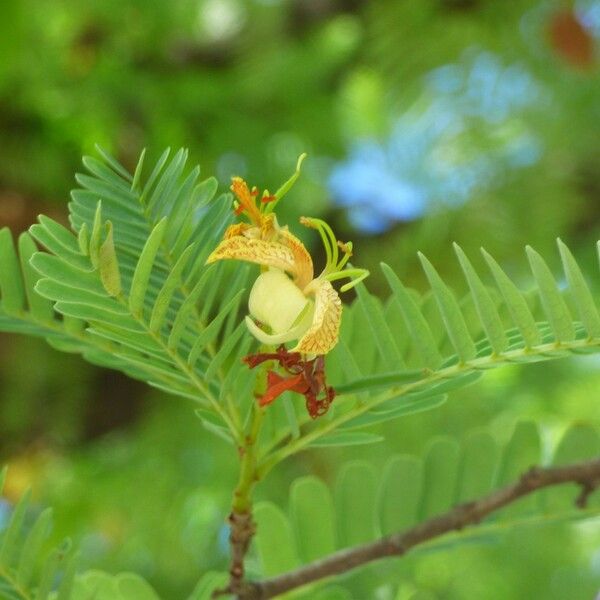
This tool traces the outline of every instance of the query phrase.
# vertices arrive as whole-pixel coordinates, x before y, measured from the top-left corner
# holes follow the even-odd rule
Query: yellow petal
[[[245,232],[253,227],[247,223],[235,223],[228,226],[224,234],[224,239],[228,239],[234,237],[244,235]]]
[[[312,280],[314,276],[313,264],[311,256],[305,247],[299,239],[288,231],[286,227],[279,230],[279,236],[283,239],[283,243],[292,251],[294,257],[295,267],[295,283],[300,289],[304,289]]]
[[[295,264],[293,252],[287,247],[282,244],[274,242],[269,242],[258,239],[254,239],[241,236],[237,236],[223,240],[211,254],[206,261],[207,264],[211,263],[224,259],[232,259],[245,261],[261,265],[274,267],[288,272],[295,275]]]
[[[326,354],[337,344],[341,320],[342,304],[339,296],[328,280],[316,279],[308,287],[307,292],[315,293],[315,305],[313,319],[311,326],[291,351],[319,355]]]

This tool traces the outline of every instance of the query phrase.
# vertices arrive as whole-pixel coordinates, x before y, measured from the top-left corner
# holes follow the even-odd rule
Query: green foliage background
[[[424,292],[427,286],[415,252],[421,249],[460,295],[468,291],[458,263],[448,250],[456,240],[472,259],[483,244],[523,288],[534,286],[522,248],[530,243],[547,259],[555,275],[561,272],[554,239],[559,235],[573,251],[598,297],[598,263],[594,250],[600,220],[598,122],[600,93],[597,64],[584,68],[569,61],[547,34],[559,3],[428,0],[420,3],[316,1],[299,2],[181,1],[176,3],[6,0],[0,9],[0,218],[16,232],[27,228],[41,211],[66,223],[66,202],[82,157],[99,142],[132,169],[143,146],[153,162],[164,146],[190,147],[191,164],[201,163],[203,178],[215,173],[224,192],[231,174],[242,174],[261,187],[275,187],[290,174],[299,152],[309,152],[305,173],[286,205],[290,222],[301,214],[326,215],[342,238],[354,239],[357,263],[374,271],[367,288],[385,298],[389,292],[377,263],[383,259],[409,284]],[[203,572],[224,569],[227,559],[225,520],[238,462],[230,447],[206,431],[186,400],[168,398],[113,371],[100,370],[71,355],[58,354],[36,339],[3,334],[0,365],[0,460],[10,465],[6,496],[11,503],[30,485],[35,507],[54,506],[53,545],[69,534],[80,548],[81,563],[111,572],[139,571],[164,598],[184,598]],[[508,116],[510,125],[534,133],[544,151],[536,162],[520,170],[504,169],[493,185],[475,191],[461,207],[433,211],[372,238],[353,230],[346,212],[334,203],[326,181],[334,162],[346,158],[351,143],[366,137],[385,142],[397,120],[429,100],[425,80],[431,70],[451,63],[468,64],[470,52],[489,51],[504,65],[520,64],[545,92],[526,112]],[[449,445],[463,444],[482,431],[503,449],[521,421],[536,421],[541,435],[540,454],[546,461],[572,427],[598,435],[600,367],[594,356],[501,369],[456,392],[439,408],[371,427],[368,432],[384,436],[385,442],[342,448],[315,448],[299,455],[274,472],[257,495],[285,510],[296,501],[291,483],[299,476],[316,476],[334,492],[348,469],[355,467],[354,484],[378,477],[393,456],[406,453],[421,458],[440,435]],[[590,597],[600,588],[597,523],[531,526],[487,536],[467,545],[420,553],[401,562],[372,567],[323,592],[323,598],[372,597],[392,599]],[[489,124],[476,121],[469,128],[460,150],[481,153],[494,146]],[[375,503],[376,489],[367,483],[346,493],[360,506]],[[581,15],[598,3],[573,3]],[[302,555],[304,534],[296,528]],[[277,510],[266,503],[262,515]],[[255,552],[253,569],[262,568]],[[11,505],[1,504],[0,517]]]

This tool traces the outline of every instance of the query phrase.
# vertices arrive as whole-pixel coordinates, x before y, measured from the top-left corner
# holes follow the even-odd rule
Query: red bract
[[[303,360],[300,352],[289,353],[282,344],[275,353],[261,353],[247,356],[243,360],[251,369],[269,360],[276,361],[290,376],[286,378],[269,369],[267,376],[267,389],[259,401],[259,406],[265,406],[270,404],[285,391],[292,391],[305,395],[307,412],[313,419],[326,413],[335,396],[335,389],[327,386],[324,368],[324,356],[319,356],[311,360]]]

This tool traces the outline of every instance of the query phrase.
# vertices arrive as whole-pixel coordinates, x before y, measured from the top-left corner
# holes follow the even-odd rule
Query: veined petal
[[[283,239],[286,246],[289,247],[293,254],[295,263],[295,282],[301,290],[303,289],[310,283],[314,276],[313,263],[310,255],[306,248],[299,239],[295,236],[286,228],[281,228],[278,234]]]
[[[315,305],[312,324],[298,343],[291,351],[306,354],[322,355],[330,351],[336,344],[338,340],[342,309],[342,304],[338,294],[329,281],[322,279],[316,279],[307,287],[306,293],[315,293]]]
[[[269,266],[295,274],[295,265],[293,252],[285,245],[275,242],[269,242],[258,239],[249,238],[242,236],[235,236],[222,241],[206,260],[207,264],[224,259],[232,259],[245,261],[265,266]]]
[[[241,223],[236,223],[229,225],[225,231],[224,235],[224,239],[229,239],[233,237],[240,236],[244,235],[248,230],[254,227],[256,230],[256,227],[248,224],[249,223],[245,223],[239,222]]]

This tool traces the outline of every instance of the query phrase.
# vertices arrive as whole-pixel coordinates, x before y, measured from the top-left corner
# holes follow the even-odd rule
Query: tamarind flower
[[[340,288],[345,292],[368,275],[368,270],[345,268],[352,253],[352,244],[339,242],[328,224],[320,219],[301,217],[300,224],[318,231],[325,247],[326,265],[319,275],[315,277],[312,258],[302,242],[290,232],[287,226],[280,226],[273,209],[298,175],[300,160],[296,172],[275,195],[264,192],[260,198],[256,188],[250,189],[244,180],[238,177],[233,178],[231,188],[235,195],[234,208],[236,214],[245,216],[250,221],[229,225],[223,239],[207,259],[207,264],[226,259],[241,260],[262,266],[261,272],[254,283],[249,296],[249,314],[245,319],[249,331],[263,344],[279,347],[277,354],[258,354],[245,360],[251,368],[267,360],[277,360],[293,377],[284,379],[271,372],[268,378],[269,388],[261,401],[262,405],[270,403],[287,389],[305,394],[311,417],[324,413],[316,398],[320,391],[326,391],[327,407],[335,392],[325,384],[322,359],[315,363],[315,358],[326,354],[337,344],[342,314],[342,302],[331,282],[345,277],[352,280]],[[289,351],[282,345],[295,340],[297,344]],[[297,371],[290,371],[290,359]]]

